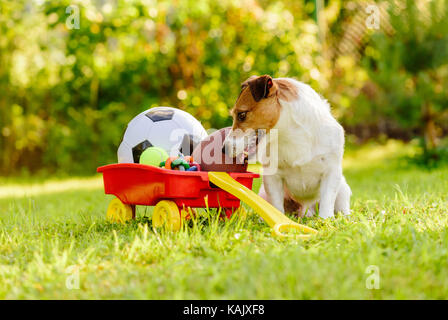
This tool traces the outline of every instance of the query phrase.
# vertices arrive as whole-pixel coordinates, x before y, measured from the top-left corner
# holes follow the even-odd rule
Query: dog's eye
[[[238,120],[240,121],[244,121],[246,118],[247,112],[239,112],[237,115]]]

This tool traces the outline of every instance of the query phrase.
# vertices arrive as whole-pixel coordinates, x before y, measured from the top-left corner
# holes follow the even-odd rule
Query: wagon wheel
[[[167,200],[163,200],[158,202],[154,208],[152,222],[154,228],[164,227],[168,230],[173,231],[178,231],[181,227],[182,221],[179,209],[174,201]]]
[[[124,223],[128,221],[133,219],[135,216],[135,206],[133,206],[122,203],[120,199],[116,198],[114,198],[110,203],[107,210],[107,219],[109,222],[118,223]]]

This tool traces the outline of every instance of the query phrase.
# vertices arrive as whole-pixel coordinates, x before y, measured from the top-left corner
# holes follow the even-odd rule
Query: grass
[[[202,211],[201,216],[178,233],[154,232],[150,225],[151,209],[139,207],[137,220],[125,225],[115,225],[105,222],[105,211],[111,196],[104,196],[100,177],[28,181],[0,180],[0,298],[7,299],[122,299],[408,299],[448,299],[448,279],[445,274],[448,267],[448,211],[448,166],[429,171],[408,165],[401,158],[414,152],[414,147],[391,141],[385,145],[371,145],[347,153],[344,172],[353,191],[352,204],[353,214],[349,217],[338,216],[334,219],[307,218],[300,221],[319,230],[319,235],[307,242],[298,240],[280,241],[272,238],[268,226],[249,210],[246,217],[234,215],[230,222],[219,221],[215,212]],[[379,269],[379,289],[367,289],[371,264]],[[79,274],[79,289],[68,289],[75,284]]]

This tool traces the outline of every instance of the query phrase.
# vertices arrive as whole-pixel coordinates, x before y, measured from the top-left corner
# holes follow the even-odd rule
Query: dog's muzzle
[[[233,132],[228,133],[230,134],[225,138],[223,145],[222,152],[231,158],[235,158],[241,156],[239,155],[244,155],[245,160],[256,153],[257,147],[259,140],[258,130],[252,132],[248,134],[242,134],[238,136],[233,135]]]

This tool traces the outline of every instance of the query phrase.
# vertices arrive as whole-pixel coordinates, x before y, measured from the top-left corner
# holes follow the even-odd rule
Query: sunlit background
[[[448,131],[448,6],[446,1],[298,1],[233,0],[131,1],[120,0],[62,1],[8,1],[0,1],[0,173],[7,176],[27,174],[63,172],[71,174],[90,174],[100,165],[116,161],[116,151],[128,121],[138,113],[152,106],[162,105],[178,107],[189,112],[199,119],[206,128],[219,128],[232,124],[228,112],[238,95],[241,82],[252,75],[270,74],[275,77],[292,77],[308,83],[331,102],[334,115],[346,128],[348,148],[374,140],[382,142],[392,138],[419,144],[418,161],[427,167],[442,160],[447,154],[446,142],[443,138]]]
[[[265,0],[118,0],[62,1],[0,0],[0,299],[252,299],[446,299],[448,283],[448,213],[448,0],[417,1]],[[239,94],[241,82],[252,75],[295,78],[309,84],[331,103],[333,114],[346,130],[346,144],[343,165],[344,175],[352,191],[350,217],[336,214],[335,218],[298,217],[296,212],[286,211],[287,217],[320,232],[306,243],[301,240],[276,241],[268,224],[245,202],[231,219],[220,219],[222,209],[197,208],[189,220],[183,220],[180,232],[174,233],[156,226],[153,207],[137,205],[135,219],[124,224],[108,223],[106,212],[113,195],[105,195],[103,177],[95,168],[117,161],[117,150],[129,120],[144,110],[161,105],[176,107],[191,113],[208,129],[231,125],[229,111]],[[253,191],[262,183],[255,179]],[[147,195],[155,189],[148,185]]]

